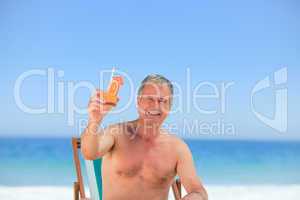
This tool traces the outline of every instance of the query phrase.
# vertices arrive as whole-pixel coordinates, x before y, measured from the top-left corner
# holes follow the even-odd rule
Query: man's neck
[[[148,122],[142,119],[137,119],[137,132],[138,134],[143,140],[148,141],[153,141],[159,136],[160,132],[160,125],[153,123]]]

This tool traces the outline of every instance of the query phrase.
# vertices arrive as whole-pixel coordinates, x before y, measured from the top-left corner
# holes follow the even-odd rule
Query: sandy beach
[[[208,192],[210,200],[263,200],[267,199],[278,200],[298,200],[300,195],[300,185],[280,186],[265,185],[263,186],[218,186],[212,185],[207,187]],[[72,195],[73,195],[71,187],[60,187],[42,186],[38,187],[34,186],[20,187],[0,186],[0,199],[3,200],[51,200],[56,199],[65,200],[72,199]],[[171,195],[169,199],[170,200],[174,199]]]

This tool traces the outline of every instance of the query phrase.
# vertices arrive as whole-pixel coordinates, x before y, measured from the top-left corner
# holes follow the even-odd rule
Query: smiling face
[[[171,93],[170,89],[167,84],[154,83],[150,82],[146,84],[145,84],[143,88],[138,97],[137,101],[138,111],[140,119],[149,124],[161,125],[167,116],[170,110],[171,106]]]

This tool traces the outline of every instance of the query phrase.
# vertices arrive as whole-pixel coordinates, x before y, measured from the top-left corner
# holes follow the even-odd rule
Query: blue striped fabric
[[[92,160],[85,160],[87,171],[88,180],[90,192],[91,200],[102,200],[102,172],[101,174],[102,159],[97,159],[97,160],[90,161]]]

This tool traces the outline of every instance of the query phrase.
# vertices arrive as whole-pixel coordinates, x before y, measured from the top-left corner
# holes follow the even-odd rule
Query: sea
[[[233,199],[266,199],[273,195],[275,199],[296,200],[300,199],[300,141],[256,141],[234,140],[214,140],[184,139],[189,146],[193,156],[198,175],[203,183],[208,189],[209,194],[216,200]],[[68,199],[72,199],[72,186],[76,177],[72,154],[71,138],[0,138],[0,199],[53,199],[57,198]],[[86,180],[85,168],[82,164],[84,179]],[[47,197],[41,198],[38,194],[43,195],[49,193]],[[17,195],[23,192],[23,196]]]

